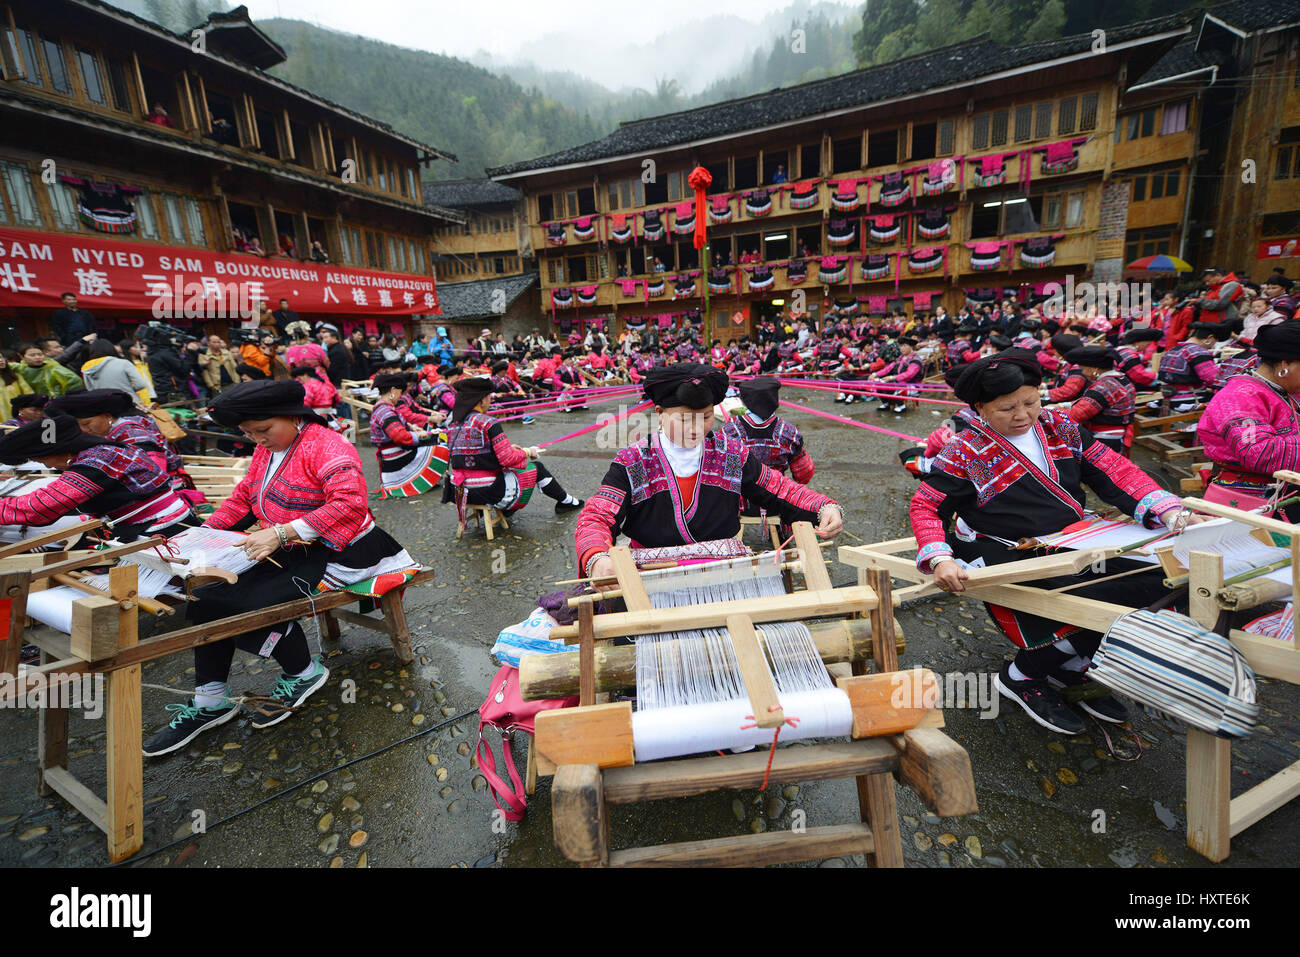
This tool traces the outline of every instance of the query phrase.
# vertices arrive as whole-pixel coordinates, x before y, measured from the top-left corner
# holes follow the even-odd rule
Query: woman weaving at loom
[[[1230,377],[1208,405],[1198,424],[1198,438],[1214,465],[1204,499],[1244,509],[1263,507],[1278,489],[1272,473],[1281,470],[1300,470],[1300,405],[1295,394],[1300,393],[1300,321],[1290,320],[1258,329],[1254,342],[1260,364],[1253,372]],[[1300,505],[1293,504],[1282,511],[1285,518],[1293,522],[1300,518]]]
[[[128,542],[139,535],[173,535],[196,523],[189,503],[177,494],[168,475],[147,453],[135,447],[83,432],[71,416],[59,415],[26,424],[0,438],[0,461],[13,466],[32,460],[63,473],[49,485],[22,496],[0,499],[0,525],[44,526],[68,515],[84,514],[107,521],[115,538]]]
[[[560,514],[582,507],[583,501],[565,492],[560,483],[537,459],[540,450],[533,448],[525,449],[510,443],[501,425],[486,414],[492,402],[492,381],[484,377],[470,377],[456,381],[450,444],[450,462],[458,509],[463,519],[467,505],[483,505],[510,512],[518,511],[527,505],[535,487],[555,501],[555,513]]]
[[[651,370],[644,383],[645,397],[655,403],[660,430],[643,442],[620,451],[578,519],[575,537],[580,566],[589,578],[611,577],[615,572],[608,551],[620,533],[628,535],[634,547],[660,547],[733,538],[740,529],[741,498],[780,516],[785,524],[801,520],[816,523],[819,534],[832,539],[842,531],[843,517],[838,503],[766,467],[737,437],[722,430],[713,431],[715,406],[725,397],[728,381],[724,373],[702,364],[686,363]]]
[[[133,446],[146,453],[170,478],[174,489],[191,504],[197,505],[204,501],[203,494],[195,490],[194,482],[186,472],[181,458],[170,445],[147,413],[142,414],[136,408],[131,395],[116,389],[98,389],[68,394],[51,400],[46,406],[46,413],[51,415],[66,414],[76,419],[80,428],[88,434]]]
[[[967,575],[961,562],[997,565],[1031,556],[1013,547],[1022,539],[1054,534],[1085,517],[1085,483],[1099,496],[1149,528],[1172,527],[1181,509],[1180,500],[1070,419],[1066,410],[1040,408],[1041,367],[1031,353],[1013,348],[969,365],[953,385],[957,397],[977,414],[939,453],[912,499],[909,511],[918,549],[916,563],[944,591],[962,592]],[[1086,669],[1102,635],[988,603],[990,616],[1019,650],[1014,661],[1004,663],[996,682],[1001,694],[1017,703],[1040,725],[1068,735],[1084,732],[1084,722],[1066,706],[1055,688],[1087,683]],[[1158,565],[1151,571],[1110,580],[1093,572],[1027,583],[1042,588],[1073,586],[1096,577],[1095,583],[1071,589],[1071,594],[1141,608],[1165,594]],[[1120,723],[1128,718],[1124,706],[1111,696],[1081,700],[1082,708],[1101,720]],[[1105,572],[1112,575],[1144,566],[1121,559],[1107,564]],[[954,514],[957,520],[955,533],[945,531]]]
[[[234,385],[212,401],[211,416],[222,425],[236,426],[256,447],[247,475],[206,522],[207,527],[229,530],[254,516],[261,527],[247,535],[242,547],[248,557],[258,562],[233,584],[220,583],[198,587],[186,612],[193,623],[204,623],[310,595],[313,589],[343,588],[382,575],[407,572],[419,566],[393,538],[377,526],[367,507],[365,481],[357,451],[304,404],[305,392],[297,380],[261,380]],[[266,624],[234,637],[195,647],[195,695],[187,704],[167,706],[175,715],[144,744],[144,754],[155,757],[181,748],[201,732],[232,719],[240,707],[227,696],[227,679],[236,648],[276,660],[284,671],[270,695],[284,710],[296,707],[326,682],[330,671],[311,656],[303,626],[296,622]],[[268,727],[290,716],[290,710],[256,714],[251,721],[254,728]]]
[[[438,435],[418,430],[409,431],[398,404],[405,394],[410,376],[399,373],[388,373],[375,376],[374,382],[379,398],[370,414],[370,437],[380,464],[381,498],[414,496],[435,488],[447,470],[449,454],[446,444],[440,443]],[[434,412],[423,418],[433,420],[435,425],[443,420],[445,414]]]

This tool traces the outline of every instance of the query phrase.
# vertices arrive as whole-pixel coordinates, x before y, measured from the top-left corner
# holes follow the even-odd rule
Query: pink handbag
[[[479,772],[484,775],[492,791],[494,803],[509,821],[517,822],[523,818],[526,807],[526,793],[514,761],[511,745],[513,733],[518,730],[533,735],[535,728],[535,717],[539,712],[578,705],[578,697],[524,701],[521,696],[518,669],[504,664],[492,679],[487,698],[478,710],[481,716],[476,754]],[[502,752],[509,779],[509,784],[498,774],[494,753],[483,737],[484,727],[496,728],[502,734]]]

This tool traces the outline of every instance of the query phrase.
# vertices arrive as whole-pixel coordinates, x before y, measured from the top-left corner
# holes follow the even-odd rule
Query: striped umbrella
[[[1192,271],[1193,267],[1182,259],[1164,254],[1159,254],[1141,258],[1130,263],[1126,266],[1126,270],[1131,271],[1180,273]]]

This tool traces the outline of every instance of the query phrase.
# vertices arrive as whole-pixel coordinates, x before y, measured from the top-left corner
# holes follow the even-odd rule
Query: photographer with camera
[[[167,324],[152,322],[141,328],[138,334],[148,349],[148,365],[153,385],[159,401],[163,403],[194,398],[196,394],[190,390],[190,372],[186,362],[181,356],[177,346],[194,339],[181,330]]]

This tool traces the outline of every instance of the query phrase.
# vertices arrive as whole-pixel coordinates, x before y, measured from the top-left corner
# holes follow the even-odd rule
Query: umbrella
[[[1191,272],[1193,268],[1189,263],[1177,257],[1170,256],[1166,254],[1158,254],[1141,258],[1130,263],[1126,266],[1126,270],[1154,272]]]

